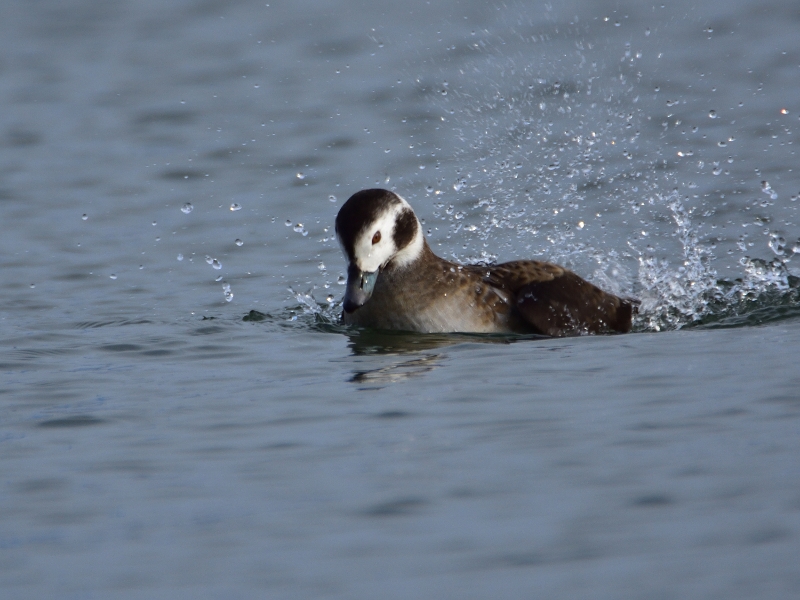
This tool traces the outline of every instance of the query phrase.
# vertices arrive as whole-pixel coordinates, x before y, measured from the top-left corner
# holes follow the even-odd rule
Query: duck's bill
[[[354,265],[351,264],[348,268],[348,276],[343,304],[344,311],[349,313],[353,312],[362,306],[368,301],[372,294],[379,271],[369,272],[364,272],[360,270]]]

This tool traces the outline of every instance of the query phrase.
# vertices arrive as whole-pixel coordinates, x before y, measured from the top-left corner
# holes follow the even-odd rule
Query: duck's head
[[[420,224],[409,204],[395,193],[382,189],[368,189],[357,192],[348,199],[337,214],[335,226],[337,237],[348,262],[346,290],[343,307],[347,313],[355,311],[369,300],[379,273],[386,268],[401,268],[415,261],[421,254],[425,242]]]

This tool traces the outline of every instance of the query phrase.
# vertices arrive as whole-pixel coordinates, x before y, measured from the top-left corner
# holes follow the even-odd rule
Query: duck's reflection
[[[358,384],[372,386],[376,385],[380,386],[390,383],[395,383],[410,378],[422,375],[440,366],[444,356],[439,354],[426,354],[413,359],[400,361],[395,363],[372,369],[355,371],[350,381]]]
[[[357,367],[371,367],[355,369],[349,381],[369,387],[380,386],[421,375],[443,365],[447,355],[441,352],[435,353],[430,351],[462,344],[509,344],[517,341],[534,339],[543,340],[551,339],[546,336],[511,334],[466,334],[462,333],[432,334],[362,328],[345,325],[321,315],[305,315],[300,319],[290,319],[285,315],[275,316],[253,310],[243,317],[243,321],[268,322],[277,324],[283,327],[304,329],[347,336],[348,347],[356,359]],[[381,355],[386,359],[380,360]]]
[[[345,329],[345,334],[349,339],[349,347],[354,355],[393,354],[406,354],[445,347],[467,342],[482,341],[480,336],[457,334],[422,334],[410,332],[383,331],[370,329],[352,328]],[[507,339],[502,341],[507,344]]]
[[[348,345],[354,356],[360,357],[373,356],[397,356],[398,360],[375,368],[355,370],[350,382],[373,387],[397,382],[413,377],[419,376],[443,365],[447,357],[443,352],[434,353],[428,351],[461,344],[474,343],[509,344],[520,339],[545,338],[545,336],[520,336],[465,334],[422,334],[410,332],[384,331],[370,329],[348,328],[343,332],[349,339]],[[412,353],[414,357],[403,357]]]
[[[349,347],[354,355],[389,354],[404,354],[468,343],[501,344],[508,344],[523,340],[542,340],[553,339],[546,336],[531,334],[526,335],[512,334],[477,334],[457,333],[429,334],[339,326],[338,330],[346,335],[349,339]]]

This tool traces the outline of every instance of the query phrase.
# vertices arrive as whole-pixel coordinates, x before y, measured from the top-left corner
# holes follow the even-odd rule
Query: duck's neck
[[[411,276],[428,277],[427,271],[432,269],[437,272],[441,270],[443,266],[451,265],[456,266],[436,255],[430,247],[425,239],[420,234],[420,242],[418,250],[412,259],[408,260],[397,261],[397,256],[385,267],[384,272],[393,278],[398,277],[404,278]]]

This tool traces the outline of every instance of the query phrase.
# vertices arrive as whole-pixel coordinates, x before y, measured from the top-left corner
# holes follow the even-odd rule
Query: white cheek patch
[[[364,231],[355,242],[355,261],[360,270],[367,272],[372,272],[377,270],[392,258],[396,252],[392,235],[396,217],[403,205],[393,205],[391,209],[383,214]],[[372,245],[372,239],[376,232],[381,232],[381,240],[377,243]]]

